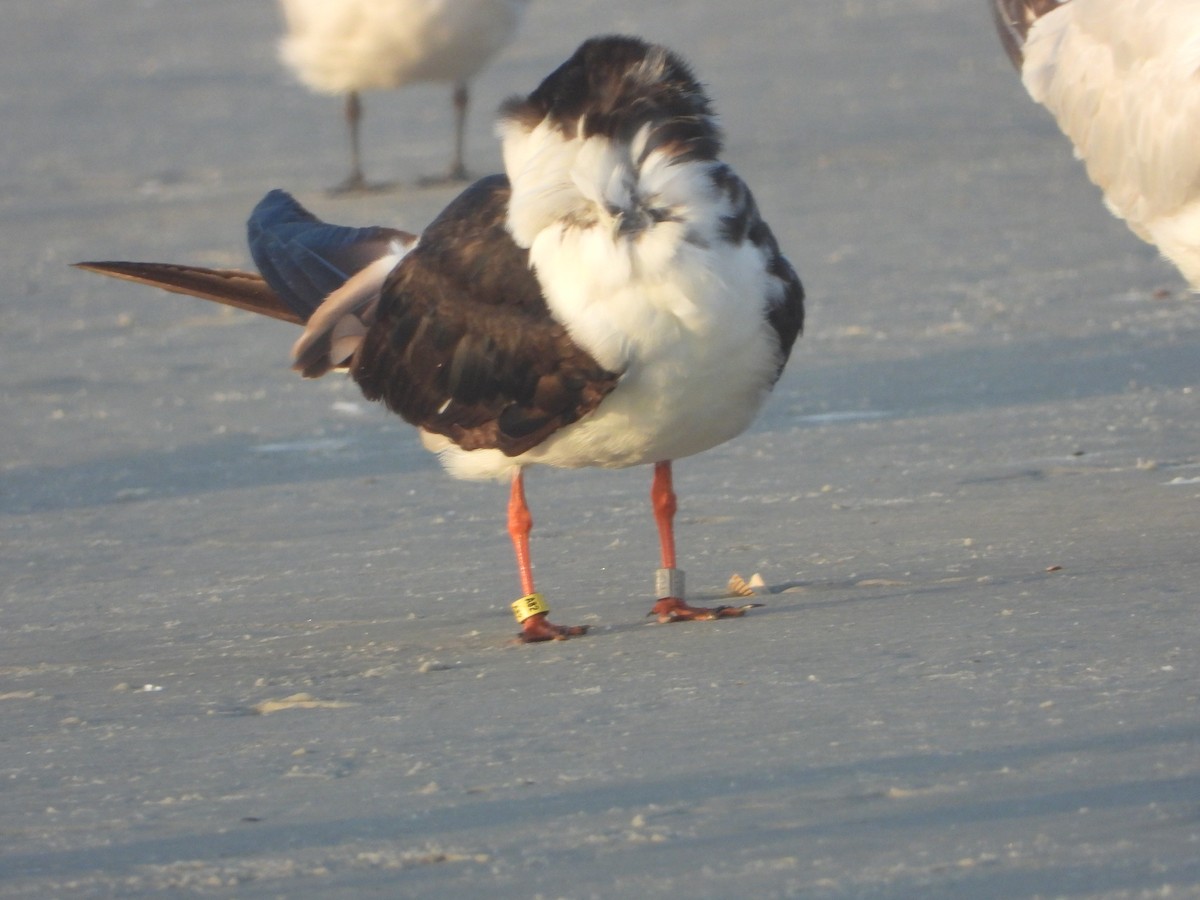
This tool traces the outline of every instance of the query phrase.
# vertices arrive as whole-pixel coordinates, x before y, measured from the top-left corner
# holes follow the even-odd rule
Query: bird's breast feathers
[[[722,192],[712,176],[721,165],[710,161],[673,162],[666,151],[657,151],[636,165],[637,144],[628,147],[601,135],[569,140],[541,125],[531,133],[505,139],[509,157],[528,157],[530,165],[509,164],[513,188],[508,224],[516,242],[526,248],[552,313],[607,367],[619,371],[629,362],[630,343],[680,331],[710,338],[713,330],[761,322],[767,269],[753,246],[733,244],[720,234],[721,222],[735,213],[730,195]]]

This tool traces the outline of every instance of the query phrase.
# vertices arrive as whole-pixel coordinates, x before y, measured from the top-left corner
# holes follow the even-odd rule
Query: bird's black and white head
[[[573,228],[593,232],[631,253],[634,262],[651,266],[670,257],[680,240],[705,240],[710,236],[696,232],[698,220],[706,218],[707,191],[702,182],[721,149],[720,135],[706,94],[686,63],[668,49],[632,37],[614,36],[589,39],[527,97],[513,98],[503,106],[498,130],[503,141],[505,168],[514,189],[508,224],[518,244],[530,248],[546,228]]]
[[[712,117],[710,102],[688,65],[669,49],[634,37],[612,36],[588,39],[526,98],[514,98],[504,106],[504,118],[516,119],[529,131],[544,122],[567,137],[603,137],[630,145],[640,129],[649,124],[655,141],[645,150],[671,143],[674,154],[714,159],[720,150],[720,138]]]

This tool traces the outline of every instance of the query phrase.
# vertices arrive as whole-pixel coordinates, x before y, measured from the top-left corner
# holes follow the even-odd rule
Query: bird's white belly
[[[651,362],[635,365],[592,415],[559,432],[517,460],[563,467],[620,467],[681,458],[710,449],[740,434],[750,424],[764,400],[778,359],[765,326],[737,347],[725,342],[692,341],[674,347],[670,365]]]

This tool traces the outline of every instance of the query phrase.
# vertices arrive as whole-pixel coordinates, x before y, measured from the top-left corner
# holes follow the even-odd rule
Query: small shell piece
[[[727,587],[728,596],[741,597],[749,597],[767,593],[769,591],[761,574],[755,573],[748,581],[739,574],[735,573],[730,578]]]

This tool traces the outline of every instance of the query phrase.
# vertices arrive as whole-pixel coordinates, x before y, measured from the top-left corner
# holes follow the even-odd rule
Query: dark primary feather
[[[268,284],[299,317],[306,321],[326,297],[365,266],[390,252],[393,244],[407,245],[416,238],[409,233],[379,226],[356,228],[325,223],[308,211],[288,193],[277,189],[265,195],[252,211],[247,224],[249,248],[255,264]]]
[[[564,327],[551,318],[525,252],[514,243],[505,225],[510,188],[506,177],[499,175],[480,180],[451,203],[423,234],[422,239],[386,281],[375,321],[353,362],[351,374],[369,399],[380,399],[410,423],[449,438],[466,450],[495,448],[511,456],[525,452],[557,430],[591,412],[616,385],[620,374],[607,371],[571,340]]]

